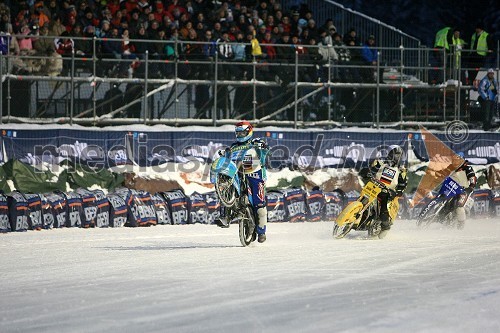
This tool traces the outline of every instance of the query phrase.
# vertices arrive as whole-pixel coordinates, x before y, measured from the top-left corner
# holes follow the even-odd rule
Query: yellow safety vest
[[[487,40],[488,33],[484,31],[479,35],[479,36],[476,49],[477,54],[481,55],[482,56],[486,56],[487,54],[488,49]],[[471,41],[471,47],[473,47],[476,39],[476,35],[475,32],[472,36]]]
[[[436,34],[434,47],[438,47],[447,49],[448,50],[449,50],[449,46],[447,38],[448,33],[451,28],[452,27],[445,27],[437,32]]]
[[[452,40],[453,50],[455,53],[455,60],[454,58],[455,64],[455,68],[459,68],[461,66],[460,61],[461,55],[461,51],[464,45],[465,45],[465,41],[464,40],[460,38],[455,38],[453,35]]]

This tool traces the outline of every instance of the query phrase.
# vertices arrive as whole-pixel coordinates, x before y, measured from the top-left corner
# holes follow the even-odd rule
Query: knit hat
[[[496,72],[492,69],[494,68],[489,68],[487,71],[488,75],[490,73],[494,73]]]

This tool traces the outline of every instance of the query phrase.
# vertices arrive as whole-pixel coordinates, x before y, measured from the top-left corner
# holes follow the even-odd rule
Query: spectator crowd
[[[270,65],[295,63],[297,53],[300,63],[312,65],[300,70],[301,80],[318,82],[326,79],[325,63],[341,63],[354,65],[371,64],[377,59],[374,50],[375,36],[370,36],[361,49],[349,49],[345,46],[362,46],[354,28],[344,35],[338,32],[331,18],[318,27],[310,9],[305,5],[285,12],[278,0],[256,1],[228,1],[224,2],[195,0],[188,1],[172,0],[115,0],[105,1],[83,0],[46,1],[36,0],[2,1],[0,5],[2,45],[2,53],[14,55],[39,55],[47,58],[37,63],[21,60],[12,63],[19,72],[54,74],[67,68],[62,60],[72,56],[86,58],[95,55],[100,59],[124,59],[128,61],[113,65],[103,62],[101,75],[114,75],[125,76],[138,69],[147,52],[150,60],[167,60],[180,59],[194,62],[182,69],[179,76],[192,79],[206,79],[213,73],[213,67],[195,61],[214,60],[216,54],[221,62],[250,62],[255,59],[260,63],[259,72],[263,79],[274,79],[287,82],[293,78],[293,70]],[[372,73],[360,71],[355,68],[345,68],[341,71],[336,69],[334,78],[345,81],[373,81]],[[220,68],[219,76],[225,79],[250,79],[249,68],[227,65]],[[168,78],[174,76],[173,67],[162,63],[151,67],[151,75]],[[93,37],[98,37],[98,42],[94,44]]]

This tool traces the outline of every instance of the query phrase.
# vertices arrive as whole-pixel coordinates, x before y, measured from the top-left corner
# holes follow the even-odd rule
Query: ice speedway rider
[[[388,203],[397,196],[402,196],[407,186],[407,180],[406,169],[402,163],[402,158],[404,154],[403,149],[397,145],[392,145],[387,148],[388,151],[385,159],[376,159],[369,168],[364,169],[359,172],[362,177],[372,177],[384,183],[389,190],[389,191],[381,191],[378,197],[380,204],[380,211],[379,218],[381,222],[381,231],[378,238],[384,238],[390,229],[393,222],[390,218],[388,210]]]
[[[471,193],[473,192],[477,182],[477,178],[473,168],[469,165],[469,161],[463,159],[457,154],[454,158],[460,159],[460,163],[459,167],[452,171],[449,177],[451,178],[461,186],[464,188],[464,192],[459,195],[455,202],[455,215],[459,224],[465,223],[466,217],[465,205]]]
[[[248,149],[245,155],[243,165],[243,172],[245,173],[250,193],[252,197],[254,212],[258,222],[256,228],[259,243],[265,242],[266,238],[267,211],[266,200],[266,187],[265,189],[266,174],[265,159],[268,152],[268,145],[263,139],[259,138],[252,139],[253,135],[253,127],[251,123],[247,121],[240,121],[235,126],[236,141],[228,149],[219,151],[219,155],[231,156],[232,153],[243,149]],[[228,227],[230,222],[226,216],[221,216],[217,222],[220,227]],[[225,209],[222,214],[225,215]]]

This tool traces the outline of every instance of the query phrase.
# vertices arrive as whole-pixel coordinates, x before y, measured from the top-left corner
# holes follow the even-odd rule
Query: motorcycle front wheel
[[[368,236],[371,237],[378,237],[381,231],[381,225],[380,221],[372,221],[372,222],[368,230]]]
[[[223,174],[219,174],[216,181],[215,186],[216,192],[222,204],[226,207],[232,207],[234,204],[237,198],[236,188],[233,186],[233,182],[232,178],[228,176]]]
[[[428,205],[422,210],[426,213],[424,214],[419,216],[416,224],[420,227],[425,227],[429,225],[433,222],[438,221],[439,215],[441,211],[444,206],[444,202],[435,202],[435,198],[434,200],[430,201]]]
[[[340,239],[344,237],[348,234],[351,229],[352,229],[353,223],[347,223],[342,226],[339,226],[339,225],[335,223],[335,225],[333,229],[333,237],[337,239]]]
[[[247,206],[243,215],[239,220],[239,236],[241,244],[245,247],[251,243],[256,240],[256,235],[255,220],[252,208]]]

